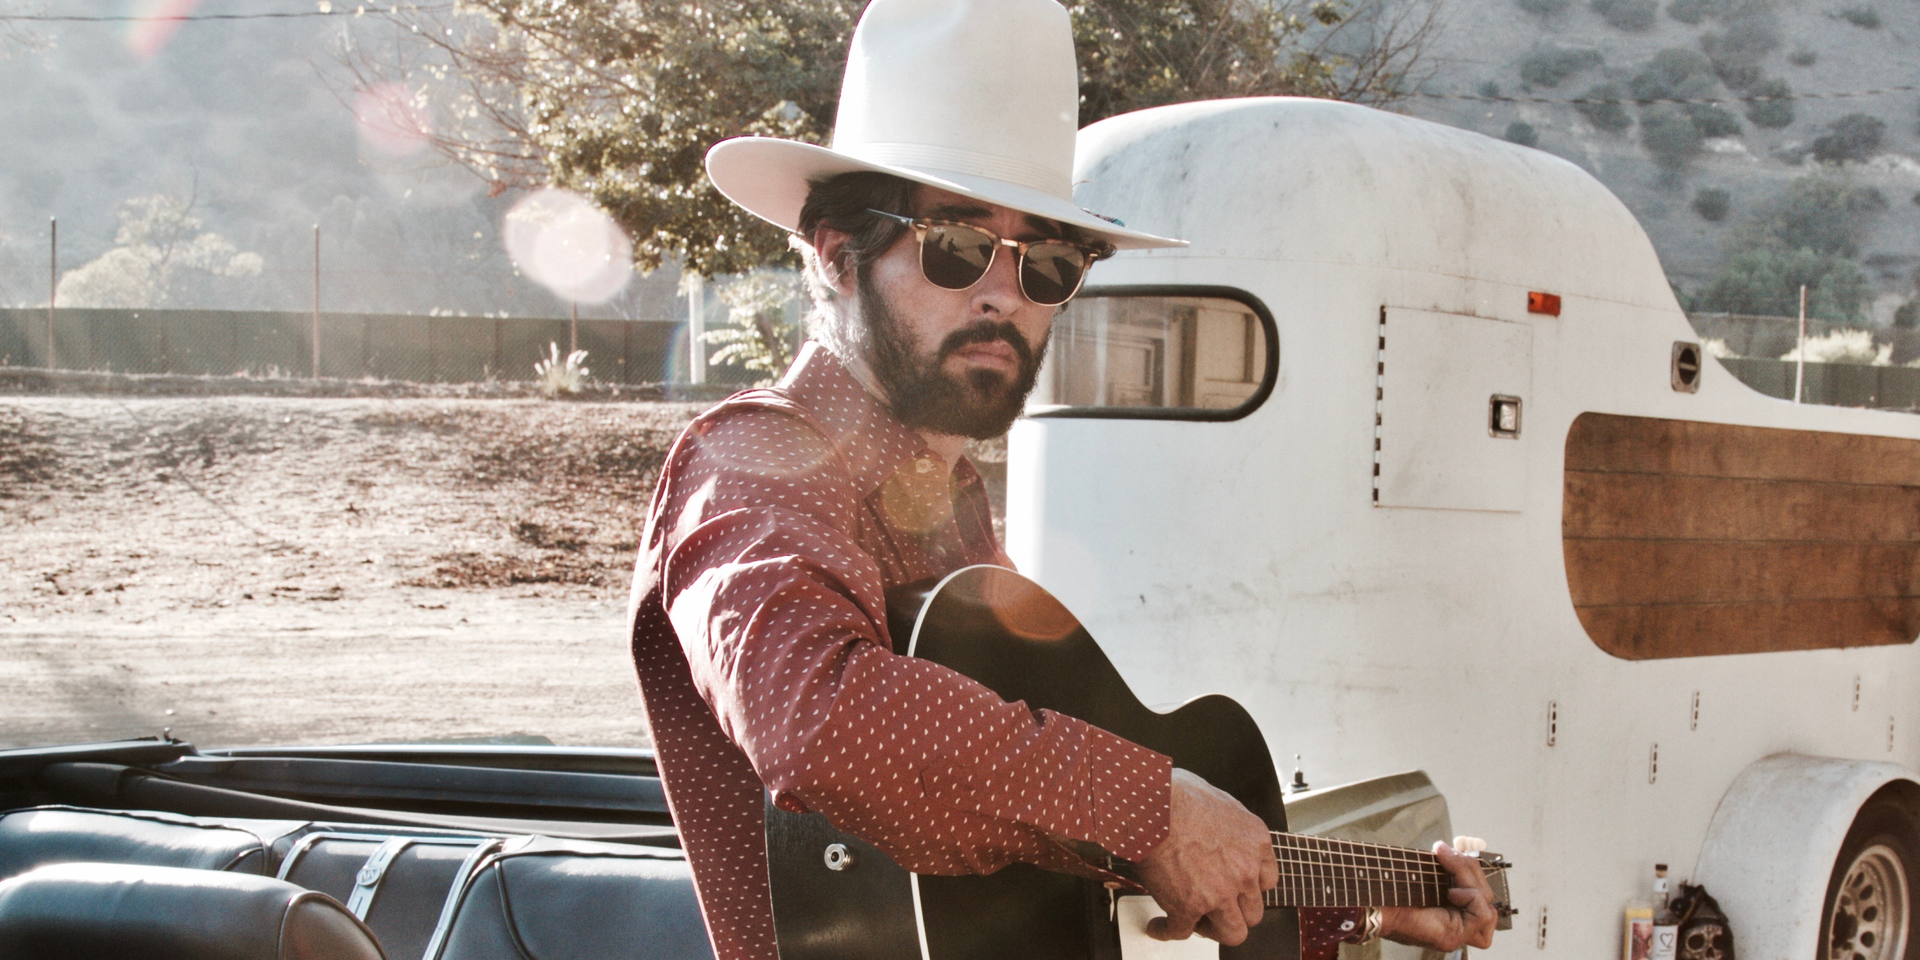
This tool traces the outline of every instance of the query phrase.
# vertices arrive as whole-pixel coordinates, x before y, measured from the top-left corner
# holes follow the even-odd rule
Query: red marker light
[[[1528,312],[1558,317],[1561,312],[1561,297],[1555,294],[1536,291],[1528,292]]]

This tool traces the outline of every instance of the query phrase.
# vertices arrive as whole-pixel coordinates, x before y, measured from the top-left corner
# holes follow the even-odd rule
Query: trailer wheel
[[[1884,796],[1869,801],[1860,811],[1842,846],[1831,876],[1822,916],[1820,960],[1920,960],[1920,945],[1914,936],[1916,882],[1920,882],[1920,848],[1914,816]]]

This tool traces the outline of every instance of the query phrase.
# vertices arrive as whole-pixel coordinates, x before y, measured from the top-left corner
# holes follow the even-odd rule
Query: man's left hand
[[[1485,949],[1491,946],[1498,917],[1492,905],[1492,893],[1478,860],[1460,853],[1444,842],[1436,842],[1433,853],[1453,876],[1454,884],[1449,894],[1452,907],[1383,907],[1381,936],[1393,941],[1448,952],[1467,946]]]

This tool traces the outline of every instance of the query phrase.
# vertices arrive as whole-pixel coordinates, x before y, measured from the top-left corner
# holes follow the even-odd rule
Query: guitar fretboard
[[[1265,905],[1293,907],[1448,906],[1448,893],[1453,884],[1451,875],[1433,854],[1419,850],[1285,833],[1273,833],[1273,847],[1279,868],[1279,885],[1264,895]]]

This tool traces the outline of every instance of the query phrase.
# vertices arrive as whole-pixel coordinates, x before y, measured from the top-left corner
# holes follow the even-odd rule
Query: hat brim
[[[707,173],[722,194],[751,213],[789,231],[795,231],[811,184],[838,174],[854,172],[884,173],[1078,228],[1122,249],[1144,249],[1188,246],[1187,242],[1128,229],[1076,207],[1069,201],[1035,189],[988,178],[943,171],[927,171],[866,161],[813,144],[774,138],[746,137],[725,140],[712,147],[706,157]]]

